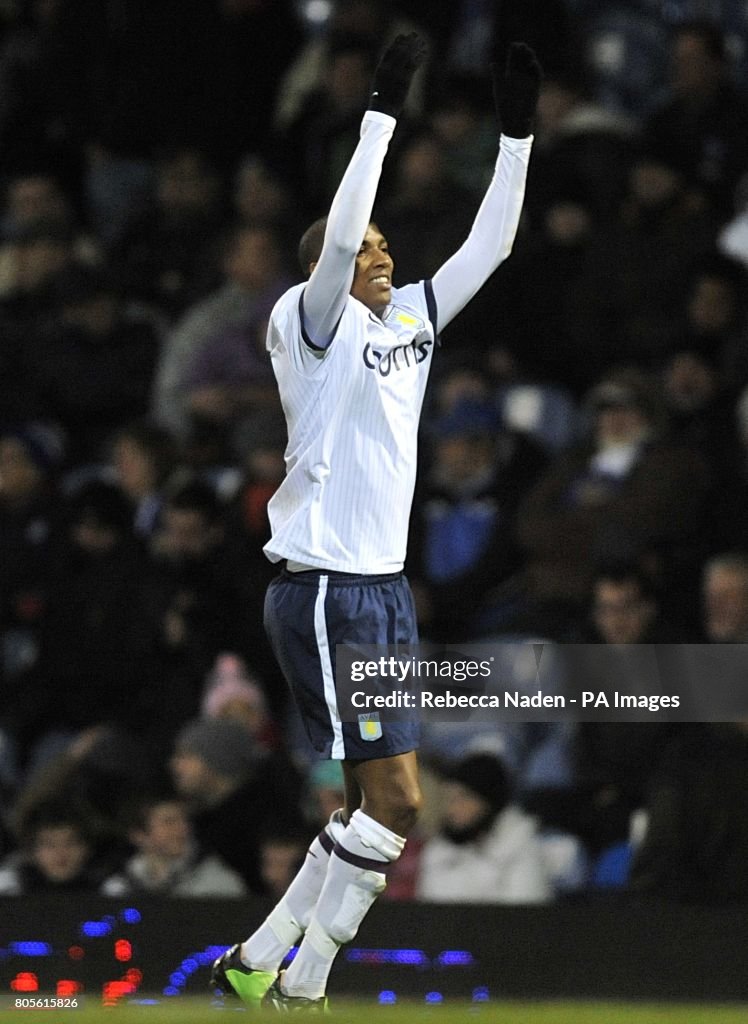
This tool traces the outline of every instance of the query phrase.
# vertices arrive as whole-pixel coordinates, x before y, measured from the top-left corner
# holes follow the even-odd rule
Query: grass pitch
[[[431,1006],[413,1003],[381,1007],[371,1002],[336,1001],[327,1019],[332,1024],[475,1024],[747,1024],[748,1006],[728,1005],[589,1003],[567,1002],[505,1002],[469,1003],[447,1002]],[[114,1024],[227,1024],[255,1020],[267,1022],[278,1019],[278,1015],[270,1012],[252,1013],[231,1001],[219,1006],[206,998],[171,998],[147,1005],[122,1002],[113,1007],[105,1007],[90,997],[80,1009],[19,1010],[5,1006],[0,1012],[0,1020],[31,1024],[100,1024],[109,1020]],[[317,1020],[303,1016],[300,1020]]]

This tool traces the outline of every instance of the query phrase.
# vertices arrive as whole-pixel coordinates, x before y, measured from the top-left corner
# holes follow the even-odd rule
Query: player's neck
[[[379,319],[383,320],[386,312],[388,308],[388,303],[383,305],[374,307],[368,306],[371,313]]]

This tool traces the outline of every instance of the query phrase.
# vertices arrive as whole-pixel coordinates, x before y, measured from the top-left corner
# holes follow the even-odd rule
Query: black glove
[[[491,64],[495,105],[503,134],[512,138],[525,138],[532,134],[535,113],[543,76],[542,69],[533,50],[524,43],[514,42],[510,46],[505,69],[502,73],[497,64]]]
[[[426,48],[422,39],[415,32],[407,35],[399,34],[385,51],[381,57],[373,78],[369,109],[380,111],[397,118],[402,111],[414,73],[423,61],[426,53]]]

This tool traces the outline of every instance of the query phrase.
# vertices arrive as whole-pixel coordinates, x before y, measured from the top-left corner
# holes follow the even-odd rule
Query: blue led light
[[[102,937],[110,934],[113,929],[112,924],[107,921],[103,920],[101,921],[85,921],[81,926],[81,930],[82,934],[88,937]]]
[[[473,989],[472,996],[472,1002],[485,1002],[489,1000],[489,988],[486,986],[480,986]]]
[[[384,990],[379,993],[378,1000],[379,1004],[395,1004],[397,1001],[397,997],[395,992],[391,990]]]
[[[210,965],[230,947],[224,945],[210,945],[201,950],[191,952],[181,961],[177,969],[169,975],[169,986],[164,991],[165,995],[181,994],[190,976],[202,968]]]
[[[427,966],[429,963],[429,959],[422,950],[403,949],[390,951],[392,955],[390,962],[403,964]]]
[[[426,994],[425,998],[425,1002],[432,1004],[437,1004],[443,1002],[443,996],[441,992],[433,991]]]
[[[223,954],[229,947],[225,945],[209,945],[204,950],[204,954],[210,960],[214,960]]]
[[[443,967],[458,966],[469,966],[475,963],[474,957],[470,952],[462,950],[445,950],[436,957],[436,963]]]
[[[422,950],[412,949],[375,949],[353,948],[346,951],[346,958],[349,962],[369,964],[391,963],[410,966],[426,966],[430,965],[430,960]]]
[[[123,921],[129,924],[135,924],[141,921],[142,917],[141,913],[135,908],[126,908],[121,913],[121,917]]]
[[[10,943],[10,952],[19,956],[34,957],[47,956],[52,955],[53,950],[51,944],[41,941],[19,941]]]
[[[298,952],[299,946],[292,946],[285,958],[286,962],[290,962],[294,959]]]

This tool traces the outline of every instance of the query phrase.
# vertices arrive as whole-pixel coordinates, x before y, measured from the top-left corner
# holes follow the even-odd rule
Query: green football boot
[[[243,964],[240,957],[240,944],[235,944],[214,961],[209,982],[211,989],[219,991],[225,995],[233,993],[246,1005],[253,1009],[259,1009],[268,990],[276,979],[276,973],[249,969]]]

